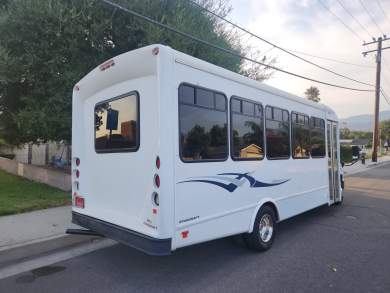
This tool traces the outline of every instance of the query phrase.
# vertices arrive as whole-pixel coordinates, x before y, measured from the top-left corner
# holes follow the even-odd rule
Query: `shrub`
[[[347,146],[341,145],[340,147],[341,157],[341,161],[348,163],[352,161],[352,148],[351,146]]]

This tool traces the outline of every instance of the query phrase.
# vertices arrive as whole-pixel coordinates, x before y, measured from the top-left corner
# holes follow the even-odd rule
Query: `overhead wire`
[[[388,64],[386,59],[384,58],[382,59],[386,69],[387,69],[389,73],[390,75],[390,65]]]
[[[351,33],[355,35],[359,40],[363,42],[364,40],[358,33],[349,26],[335,13],[326,5],[325,4],[322,0],[318,0],[319,3],[328,11],[341,23],[342,23],[344,27],[348,29]]]
[[[382,5],[380,1],[378,0],[376,0],[377,3],[387,22],[390,26],[390,20],[389,18],[385,12],[385,10],[384,10]]]
[[[289,50],[286,49],[274,43],[269,41],[262,37],[233,22],[227,19],[208,9],[196,2],[192,0],[186,0],[190,3],[204,11],[239,29],[256,38],[290,55],[314,66],[321,69],[331,73],[335,75],[349,80],[358,83],[370,86],[375,86],[372,84],[366,83],[344,75],[324,67],[304,58],[295,54]]]
[[[388,104],[390,105],[390,96],[387,95],[382,88],[380,90],[382,95]]]
[[[303,79],[311,81],[317,83],[348,90],[364,92],[373,92],[373,89],[366,89],[354,88],[335,84],[319,80],[299,74],[288,71],[253,59],[237,53],[233,51],[219,46],[182,31],[168,25],[164,24],[149,17],[141,14],[135,11],[112,2],[108,0],[100,0],[110,6],[117,9],[127,13],[132,16],[138,18],[179,35],[202,44],[228,54],[232,56],[258,64],[270,69]]]
[[[367,8],[364,4],[362,0],[358,0],[361,5],[371,20],[375,25],[382,35],[384,35],[384,34],[378,23],[376,21]]]
[[[369,68],[373,69],[376,67],[374,66],[354,63],[346,61],[336,59],[327,57],[320,56],[299,51],[295,50],[291,50],[289,51],[293,52],[297,54],[305,55],[311,57],[333,62],[338,63],[355,66],[365,68]]]
[[[342,0],[336,0],[343,9],[350,17],[354,19],[357,24],[367,33],[370,38],[372,38],[373,35],[368,31],[366,27],[362,25],[362,24],[349,10],[342,2]]]

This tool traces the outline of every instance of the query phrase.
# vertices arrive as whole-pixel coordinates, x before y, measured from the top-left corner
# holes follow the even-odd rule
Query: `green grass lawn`
[[[71,193],[62,191],[44,184],[31,181],[18,176],[12,175],[0,170],[0,216],[26,212],[29,211],[66,205],[71,203]]]

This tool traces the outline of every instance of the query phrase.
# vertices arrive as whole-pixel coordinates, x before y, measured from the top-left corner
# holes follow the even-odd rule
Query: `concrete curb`
[[[28,245],[4,251],[0,253],[0,280],[11,276],[36,269],[41,267],[50,265],[59,262],[104,248],[114,245],[116,242],[110,239],[87,236],[71,236],[67,235],[60,239]]]
[[[9,245],[1,246],[0,249],[0,255],[3,251],[7,251],[16,248],[27,246],[33,244],[39,244],[39,243],[64,237],[68,236],[67,235],[62,233],[60,234],[54,235],[37,239],[27,241]]]
[[[23,245],[14,246],[7,249],[3,249],[0,253],[0,269],[5,266],[22,261],[27,259],[34,258],[40,255],[75,245],[89,242],[96,239],[91,237],[82,237],[78,235],[61,235],[61,237],[39,241],[34,242]]]
[[[375,168],[380,167],[385,165],[390,164],[390,161],[384,161],[386,162],[381,162],[374,164],[366,166],[366,168],[364,169],[358,170],[348,173],[344,173],[345,178],[346,177],[360,173],[368,171]]]

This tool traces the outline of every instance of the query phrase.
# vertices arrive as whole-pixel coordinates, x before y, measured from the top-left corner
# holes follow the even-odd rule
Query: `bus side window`
[[[231,129],[231,155],[233,160],[260,160],[264,158],[264,143],[263,110],[262,106],[257,103],[236,97],[232,97],[230,101],[231,105],[230,109]]]
[[[309,116],[302,114],[292,112],[292,117],[291,126],[292,132],[292,155],[294,159],[309,158],[310,156],[310,147],[311,149],[310,140],[310,135]]]
[[[185,84],[179,86],[179,133],[180,155],[181,160],[185,162],[218,161],[223,161],[227,159],[228,155],[227,112],[227,100],[225,95],[214,91]]]
[[[325,157],[325,122],[323,119],[314,117],[310,117],[310,130],[311,150],[311,154],[312,158],[321,158]]]
[[[290,156],[290,133],[289,112],[285,110],[276,107],[266,106],[266,132],[267,158],[272,159],[288,159]]]

